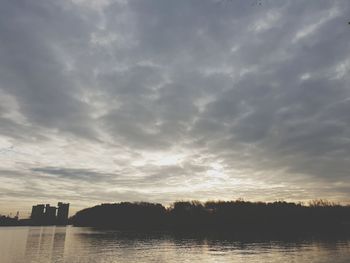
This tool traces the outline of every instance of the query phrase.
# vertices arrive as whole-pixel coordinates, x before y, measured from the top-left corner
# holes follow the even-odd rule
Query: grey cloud
[[[48,175],[52,175],[55,176],[59,178],[75,180],[82,181],[97,182],[102,180],[106,180],[107,178],[111,176],[111,174],[107,174],[98,172],[93,170],[85,169],[70,168],[48,167],[42,167],[40,168],[32,168],[31,171],[36,173],[40,173]],[[116,176],[118,175],[113,175]]]
[[[81,43],[88,40],[88,35],[80,18],[71,10],[53,2],[37,1],[4,1],[1,16],[3,21],[0,28],[2,37],[0,53],[1,59],[1,76],[2,80],[1,87],[4,91],[14,96],[22,112],[28,121],[38,125],[50,128],[57,128],[63,131],[71,131],[80,135],[88,134],[88,123],[89,119],[87,114],[90,110],[88,105],[82,101],[78,94],[76,82],[66,71],[65,66],[62,62],[61,54],[56,51],[74,45],[74,42]],[[84,132],[79,132],[81,124],[84,123]]]
[[[75,200],[92,196],[93,200],[140,199],[166,202],[180,198],[229,197],[232,193],[253,198],[312,198],[322,194],[345,201],[349,200],[347,184],[348,178],[350,144],[349,121],[349,40],[348,11],[350,7],[347,1],[321,1],[316,3],[301,1],[265,1],[260,7],[244,1],[160,1],[112,1],[98,9],[87,2],[77,3],[70,1],[18,1],[3,1],[0,13],[0,92],[14,101],[0,106],[0,142],[29,148],[37,146],[43,151],[43,155],[29,157],[19,166],[8,158],[0,168],[4,170],[18,169],[17,173],[6,173],[1,177],[14,183],[16,179],[36,183],[36,189],[26,191],[22,188],[16,189],[25,196],[45,187],[42,177],[58,183],[61,192]],[[147,163],[148,157],[155,153],[160,158],[183,153],[185,159],[173,165]],[[222,165],[223,178],[207,175],[214,164]],[[206,182],[205,188],[187,193],[181,187],[185,184],[195,187]],[[242,185],[230,190],[233,180],[241,180]],[[145,163],[138,167],[132,163],[143,158]],[[72,194],[73,185],[80,184],[76,195]],[[72,143],[84,148],[85,152],[72,148]],[[52,165],[61,158],[67,158],[58,165]],[[56,147],[61,152],[56,155],[51,152]],[[264,185],[275,185],[270,189],[262,189]],[[244,183],[251,180],[256,188]],[[1,197],[11,196],[11,190]],[[164,196],[165,187],[169,194]]]

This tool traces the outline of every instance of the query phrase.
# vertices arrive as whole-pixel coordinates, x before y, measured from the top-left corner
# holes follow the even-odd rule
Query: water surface
[[[330,262],[334,263],[343,262],[350,262],[350,240],[338,239],[327,240],[311,239],[283,240],[246,240],[231,238],[182,236],[163,233],[146,234],[99,230],[88,228],[66,227],[0,227],[0,263],[40,263],[63,262],[71,263],[80,262],[102,263],[113,262],[199,262],[203,263],[208,262],[296,262],[300,263],[307,262]]]

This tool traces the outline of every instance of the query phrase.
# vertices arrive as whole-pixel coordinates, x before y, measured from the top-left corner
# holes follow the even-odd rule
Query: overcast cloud
[[[229,199],[306,201],[320,197],[343,203],[350,203],[350,24],[350,1],[261,1],[261,5],[254,1],[210,0],[115,0],[1,0],[0,16],[0,213],[28,211],[33,203],[67,201],[76,209],[104,202],[133,201],[139,200],[166,203],[182,199]]]

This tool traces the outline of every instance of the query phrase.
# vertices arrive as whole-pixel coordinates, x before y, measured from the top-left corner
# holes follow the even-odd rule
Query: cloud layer
[[[240,197],[253,200],[271,200],[282,199],[295,201],[322,198],[343,202],[350,202],[350,78],[350,28],[348,24],[350,5],[347,1],[263,1],[258,5],[253,1],[208,0],[174,1],[152,0],[147,1],[39,0],[3,0],[0,15],[0,213],[14,209],[29,210],[31,203],[62,200],[71,202],[76,209],[101,202],[145,200],[166,203],[181,199],[232,199]]]

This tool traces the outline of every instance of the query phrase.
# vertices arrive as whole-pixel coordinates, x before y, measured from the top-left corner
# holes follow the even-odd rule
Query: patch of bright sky
[[[132,165],[138,167],[147,165],[151,164],[152,165],[162,166],[179,165],[186,159],[186,154],[182,153],[162,152],[157,153],[153,153],[147,152],[148,153],[143,153],[139,159],[132,162]]]

